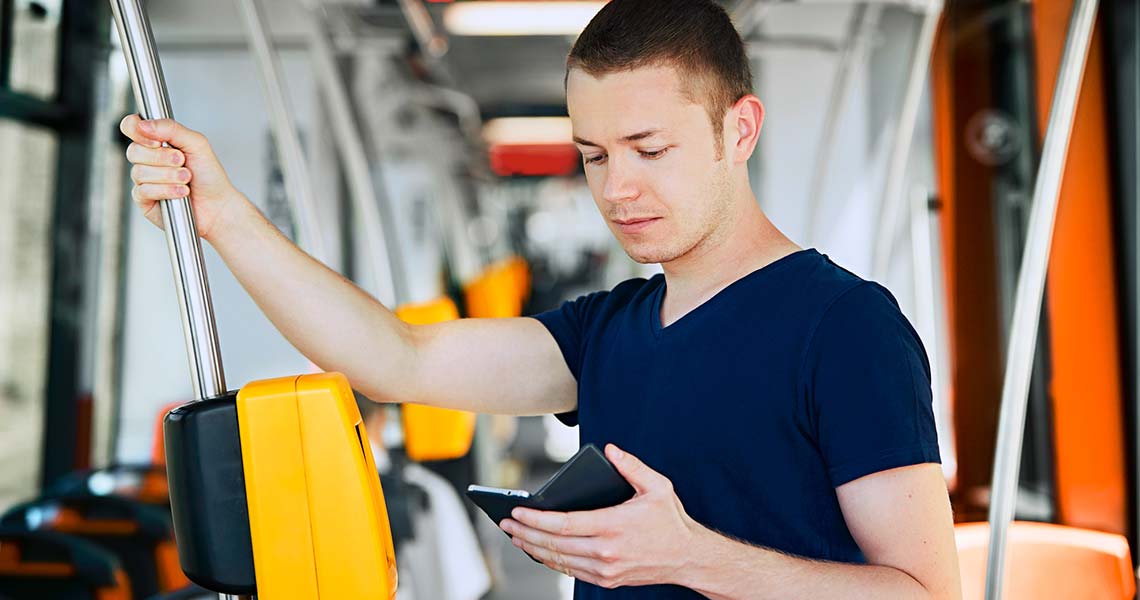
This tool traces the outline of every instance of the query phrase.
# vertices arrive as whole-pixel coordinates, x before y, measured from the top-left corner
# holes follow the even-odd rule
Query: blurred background
[[[314,228],[324,244],[321,259],[390,306],[452,310],[463,316],[507,317],[542,312],[576,296],[659,270],[627,259],[593,206],[565,114],[564,59],[576,35],[603,3],[562,1],[280,0],[261,2],[267,40],[275,51],[315,204],[306,224],[293,207],[294,183],[274,125],[247,20],[233,0],[145,1],[176,119],[206,134],[232,179],[287,235]],[[760,206],[791,239],[892,290],[930,354],[944,472],[959,523],[986,521],[1018,279],[1043,144],[1074,7],[1072,0],[822,1],[724,0],[749,50],[757,94],[768,114],[749,172]],[[162,507],[159,424],[166,409],[193,398],[165,239],[132,205],[120,118],[138,110],[108,2],[90,0],[0,0],[0,508],[29,528],[52,520],[26,508],[69,486]],[[1121,536],[1128,577],[1137,536],[1138,292],[1137,134],[1140,10],[1133,1],[1100,2],[1063,169],[1020,453],[1016,519]],[[403,598],[568,598],[570,581],[526,559],[482,514],[447,515],[437,480],[534,489],[578,448],[577,431],[547,418],[478,417],[473,439],[455,456],[416,455],[407,414],[362,403],[380,465],[391,514],[401,509],[407,521],[397,536]],[[221,347],[231,386],[311,369],[309,363],[276,332],[209,247],[204,247]],[[132,574],[151,565],[126,569],[135,598],[171,593],[183,582]],[[361,138],[365,171],[353,170],[335,120],[346,120]],[[455,523],[474,532],[471,543],[448,544]],[[347,109],[328,93],[334,82],[347,92]]]

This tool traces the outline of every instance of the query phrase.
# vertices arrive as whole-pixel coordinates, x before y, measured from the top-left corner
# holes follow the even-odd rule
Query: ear
[[[726,144],[730,151],[732,161],[737,164],[746,163],[754,152],[763,123],[765,114],[763,104],[754,94],[748,94],[739,99],[727,113],[725,122]]]

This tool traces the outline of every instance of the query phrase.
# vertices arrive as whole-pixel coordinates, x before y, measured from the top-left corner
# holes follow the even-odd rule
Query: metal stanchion
[[[1018,280],[1003,389],[989,512],[990,539],[988,548],[985,593],[986,600],[1001,600],[1003,589],[1008,529],[1014,516],[1025,418],[1042,301],[1061,182],[1078,98],[1096,14],[1097,0],[1076,0],[1054,94],[1041,158],[1036,179],[1025,248]]]
[[[222,395],[226,388],[212,305],[200,242],[188,198],[178,198],[160,202],[166,238],[173,268],[195,399],[199,400]],[[130,73],[137,104],[143,119],[172,118],[172,113],[150,26],[139,0],[112,0],[111,5]],[[224,600],[243,600],[251,597],[220,594]]]
[[[852,84],[857,80],[852,76],[855,67],[862,64],[868,53],[871,36],[877,26],[882,9],[881,5],[859,5],[854,9],[851,17],[846,40],[839,58],[825,111],[821,136],[816,153],[816,158],[808,201],[807,239],[809,244],[819,244],[818,238],[820,225],[818,216],[822,200],[823,187],[826,182],[841,114],[846,99],[851,93]]]
[[[923,94],[936,31],[943,9],[942,0],[932,0],[925,6],[925,13],[913,55],[904,95],[896,124],[883,197],[878,220],[880,227],[872,253],[872,277],[881,280],[885,279],[901,221],[907,204],[904,189],[907,163],[910,155],[910,148]]]
[[[383,218],[379,204],[382,200],[374,183],[359,127],[354,121],[353,112],[346,86],[340,74],[331,45],[320,23],[319,8],[314,7],[306,31],[311,56],[321,92],[328,110],[337,149],[345,171],[350,199],[365,229],[365,243],[368,251],[377,298],[391,309],[408,299],[408,286],[393,222],[386,228],[389,221]]]
[[[286,192],[291,204],[299,245],[320,261],[326,262],[325,247],[318,223],[315,205],[315,192],[302,149],[298,133],[292,118],[293,114],[284,89],[282,71],[277,54],[267,37],[264,14],[259,0],[236,0],[258,68],[265,93],[274,140],[282,162]]]

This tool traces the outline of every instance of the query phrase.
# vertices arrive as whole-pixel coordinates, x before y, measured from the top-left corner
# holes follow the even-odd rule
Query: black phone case
[[[634,496],[635,491],[594,444],[586,444],[569,460],[536,492],[525,498],[472,490],[466,492],[467,496],[487,514],[497,525],[510,516],[511,511],[518,506],[542,510],[566,512],[594,510],[621,504]]]

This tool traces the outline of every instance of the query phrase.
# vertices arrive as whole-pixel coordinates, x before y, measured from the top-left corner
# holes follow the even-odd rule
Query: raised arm
[[[552,336],[535,319],[471,319],[425,326],[408,326],[372,297],[292,244],[231,184],[205,137],[171,120],[143,122],[134,114],[123,120],[121,130],[133,141],[126,154],[132,163],[133,197],[150,221],[162,226],[156,202],[164,198],[190,196],[200,235],[217,250],[233,274],[275,326],[300,352],[322,368],[343,372],[355,388],[377,401],[421,403],[480,412],[508,414],[540,414],[570,410],[576,406],[576,384]]]

